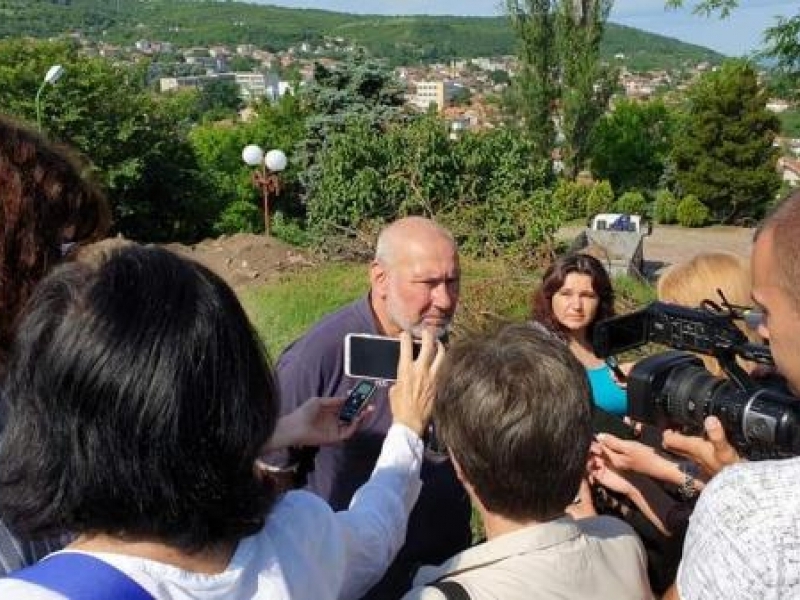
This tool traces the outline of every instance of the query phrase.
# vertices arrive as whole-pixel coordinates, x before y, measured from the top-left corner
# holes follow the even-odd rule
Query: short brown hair
[[[781,286],[792,300],[796,308],[800,313],[800,245],[797,241],[800,237],[800,190],[796,190],[782,200],[766,218],[756,233],[756,240],[764,230],[769,230],[772,234],[775,268],[779,278]]]
[[[542,328],[529,324],[510,324],[480,335],[470,335],[454,344],[448,353],[437,381],[434,419],[441,437],[461,467],[464,475],[487,510],[509,518],[544,520],[560,515],[577,493],[585,467],[592,435],[591,418],[592,407],[590,390],[584,369],[563,342]]]

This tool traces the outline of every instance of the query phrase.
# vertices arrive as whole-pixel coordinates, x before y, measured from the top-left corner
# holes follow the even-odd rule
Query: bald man
[[[312,397],[345,397],[357,381],[344,375],[343,341],[348,332],[395,336],[407,329],[418,337],[425,328],[432,328],[441,336],[447,331],[458,302],[460,273],[457,249],[451,234],[433,221],[420,217],[407,217],[390,224],[379,235],[375,256],[369,268],[370,290],[366,296],[324,318],[284,351],[277,365],[283,412],[288,413]],[[437,564],[468,546],[470,541],[470,504],[447,458],[429,453],[422,468],[422,492],[410,519],[405,545],[385,577],[364,598],[384,600],[401,597],[411,586],[414,573],[420,564]],[[347,441],[320,449],[314,460],[314,469],[308,475],[308,489],[326,499],[335,510],[346,509],[356,489],[369,478],[391,420],[386,388],[379,388],[374,399],[375,411],[365,419],[357,433]]]

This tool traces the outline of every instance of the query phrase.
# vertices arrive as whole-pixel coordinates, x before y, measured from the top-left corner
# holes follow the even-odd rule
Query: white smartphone
[[[400,340],[396,338],[366,334],[351,333],[345,336],[344,343],[345,374],[350,377],[361,379],[382,380],[393,381],[397,379],[397,371],[400,355]],[[418,355],[421,343],[415,339],[413,352],[414,358]]]

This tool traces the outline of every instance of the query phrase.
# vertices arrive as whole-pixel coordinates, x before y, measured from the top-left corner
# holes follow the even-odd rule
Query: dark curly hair
[[[614,304],[615,296],[610,277],[600,261],[589,255],[576,253],[561,257],[552,263],[545,273],[541,284],[532,296],[531,318],[535,321],[540,322],[554,332],[564,336],[567,330],[555,317],[552,306],[552,298],[563,286],[569,274],[576,273],[591,277],[593,290],[598,295],[599,303],[597,313],[592,324],[615,315]]]
[[[6,380],[7,423],[0,449],[0,512],[13,529],[32,538],[68,531],[75,533],[101,533],[133,539],[155,539],[189,552],[248,536],[260,530],[276,495],[274,484],[257,476],[253,463],[277,424],[278,393],[265,351],[232,290],[218,277],[200,265],[159,248],[132,246],[110,251],[107,259],[94,265],[78,261],[61,264],[36,287],[12,345]]]
[[[110,224],[110,211],[104,196],[97,185],[86,175],[86,165],[68,149],[54,144],[26,126],[0,115],[0,372],[13,334],[15,320],[36,284],[61,258],[61,242],[87,243],[106,237]],[[65,230],[71,232],[68,240],[63,239]]]

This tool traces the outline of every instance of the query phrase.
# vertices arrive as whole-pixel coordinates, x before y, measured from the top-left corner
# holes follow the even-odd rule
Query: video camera
[[[731,443],[743,454],[752,458],[791,456],[800,455],[800,400],[790,395],[783,384],[773,380],[757,380],[749,376],[736,361],[736,356],[770,366],[774,362],[768,346],[751,343],[733,321],[740,316],[729,304],[722,308],[713,302],[705,301],[702,308],[692,309],[660,302],[653,302],[640,311],[602,321],[595,325],[593,336],[594,352],[604,358],[650,343],[662,344],[675,349],[639,360],[626,379],[630,418],[663,428],[680,426],[694,432],[702,432],[704,418],[711,415],[719,418]],[[691,352],[715,356],[728,379],[716,377],[706,370],[700,359]]]

